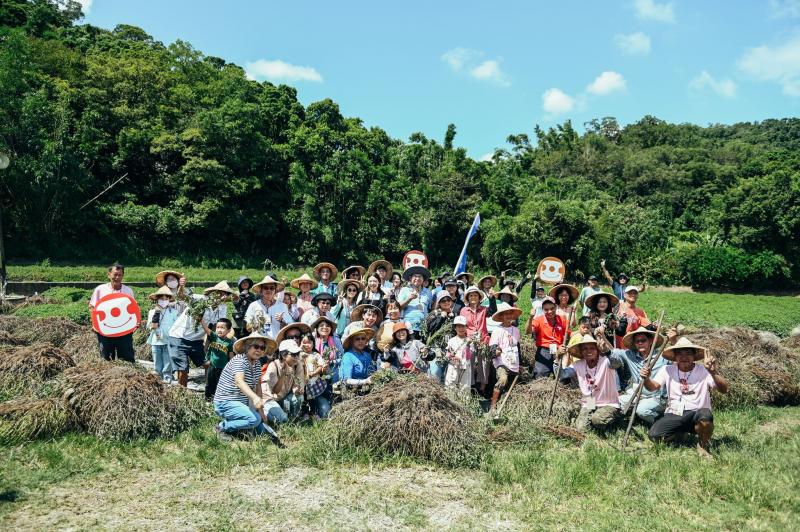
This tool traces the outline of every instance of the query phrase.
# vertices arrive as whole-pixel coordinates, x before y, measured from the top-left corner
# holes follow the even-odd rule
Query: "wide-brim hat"
[[[568,348],[568,354],[574,358],[582,359],[582,355],[580,351],[580,346],[582,345],[589,344],[597,346],[597,341],[591,334],[587,334],[582,336],[582,337],[579,341]]]
[[[155,301],[161,296],[167,296],[174,301],[175,297],[171,290],[166,285],[160,287],[157,291],[147,296],[151,301]]]
[[[311,301],[312,306],[317,307],[319,301],[324,299],[329,300],[332,304],[336,301],[336,297],[331,294],[327,292],[320,292],[313,297]]]
[[[272,354],[277,348],[277,343],[272,339],[256,331],[254,331],[249,335],[239,339],[234,342],[233,349],[235,353],[244,353],[245,348],[247,343],[254,340],[264,340],[267,346],[265,354]]]
[[[429,270],[423,266],[412,266],[405,269],[402,274],[402,278],[406,281],[410,281],[411,277],[414,275],[420,275],[426,280],[430,280],[431,274]]]
[[[558,304],[557,294],[564,289],[567,289],[570,297],[568,304],[572,303],[578,298],[579,292],[576,286],[565,284],[559,284],[550,289],[548,295],[553,298],[556,302]]]
[[[329,268],[331,272],[331,276],[330,281],[334,281],[338,275],[338,269],[331,263],[327,262],[323,262],[316,265],[313,269],[313,275],[317,280],[321,280],[320,279],[319,271],[323,268]]]
[[[316,281],[306,273],[304,273],[299,277],[294,279],[290,282],[290,286],[300,291],[300,285],[304,283],[309,283],[313,287]]]
[[[474,280],[474,275],[470,273],[466,272],[462,272],[457,274],[454,276],[458,281],[462,276],[466,276],[466,281],[467,285],[472,285]]]
[[[241,286],[243,282],[247,281],[249,283],[249,287],[252,288],[253,284],[253,280],[250,278],[246,276],[241,276],[238,281],[237,284],[237,288],[241,290]]]
[[[369,309],[376,311],[378,315],[377,323],[383,321],[383,313],[380,308],[374,305],[368,304],[360,304],[354,308],[351,312],[351,322],[362,321],[363,315],[364,312]]]
[[[464,294],[464,302],[469,303],[469,294],[473,293],[477,293],[480,297],[481,302],[486,296],[484,292],[476,286],[473,285],[467,288]]]
[[[442,289],[437,293],[436,297],[436,301],[435,303],[437,307],[439,303],[440,303],[442,299],[446,298],[450,298],[452,300],[453,298],[447,290]]]
[[[694,356],[694,361],[698,361],[704,359],[709,349],[695,344],[686,337],[680,337],[674,345],[666,347],[663,352],[662,355],[665,359],[673,362],[676,360],[675,351],[682,349],[689,349],[693,350]]]
[[[302,334],[309,333],[311,332],[311,327],[304,323],[300,322],[295,322],[286,325],[280,329],[278,333],[275,338],[276,343],[279,345],[285,339],[286,333],[292,329],[299,329]]]
[[[633,349],[633,340],[636,335],[641,334],[645,334],[655,336],[656,332],[648,329],[644,327],[640,326],[636,330],[628,332],[623,338],[622,342],[624,346],[628,349]],[[662,345],[665,340],[663,336],[659,335],[656,343],[656,347]]]
[[[347,279],[348,274],[354,270],[358,270],[360,278],[364,278],[366,273],[366,269],[362,266],[358,265],[353,265],[346,268],[342,271],[342,279]]]
[[[402,330],[405,330],[410,333],[410,331],[408,325],[405,321],[401,321],[394,323],[392,326],[392,336],[393,336],[398,332]]]
[[[509,285],[505,285],[501,291],[497,293],[498,298],[500,297],[499,296],[504,294],[510,296],[514,302],[518,301],[519,297],[514,291],[510,289]]]
[[[600,298],[607,297],[609,301],[609,306],[606,312],[610,313],[615,306],[619,304],[619,300],[616,295],[604,292],[600,292],[592,295],[585,299],[585,306],[591,310],[596,310],[596,305]]]
[[[337,287],[337,291],[339,295],[344,295],[348,286],[352,285],[356,286],[358,292],[364,291],[365,287],[364,283],[358,280],[352,279],[346,279],[338,283]]]
[[[221,292],[226,293],[233,296],[234,299],[238,299],[239,296],[232,290],[227,282],[223,280],[211,287],[209,287],[203,290],[203,293],[207,295],[213,292]]]
[[[326,316],[320,316],[312,322],[311,327],[312,330],[316,330],[319,324],[323,322],[327,322],[334,332],[337,326],[335,321],[330,318]]]
[[[514,320],[518,319],[522,314],[522,310],[516,307],[514,307],[504,302],[500,302],[497,306],[497,311],[492,315],[491,319],[496,322],[501,323],[505,315],[510,314],[514,317],[510,318]]]
[[[369,341],[374,335],[374,332],[372,328],[358,328],[356,329],[352,329],[347,335],[343,337],[342,341],[342,345],[344,349],[349,349],[353,338],[357,336],[365,335]]]
[[[166,276],[171,275],[179,279],[185,276],[184,274],[176,271],[170,270],[166,270],[157,273],[155,279],[156,283],[159,287],[165,285],[166,280]]]
[[[477,286],[483,289],[483,281],[486,280],[491,280],[492,282],[491,288],[492,287],[493,288],[497,283],[497,277],[496,277],[492,275],[488,275],[481,277],[478,281]]]
[[[448,271],[443,271],[440,275],[435,278],[438,280],[443,280],[447,278],[451,277],[451,273]]]
[[[276,285],[275,291],[276,293],[284,291],[285,285],[272,277],[270,275],[266,275],[261,281],[253,285],[252,289],[260,289],[261,285],[272,284]]]
[[[376,272],[379,267],[382,266],[386,269],[387,273],[387,278],[390,278],[393,271],[393,268],[390,262],[382,259],[381,260],[377,260],[373,262],[368,266],[367,271],[367,275],[371,275]]]

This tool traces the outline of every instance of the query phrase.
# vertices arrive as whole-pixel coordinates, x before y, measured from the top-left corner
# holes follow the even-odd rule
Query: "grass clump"
[[[0,404],[0,442],[11,444],[42,438],[50,438],[62,435],[70,429],[74,423],[73,415],[62,398],[40,398],[24,397]]]
[[[0,319],[0,331],[4,331],[28,344],[37,343],[49,343],[56,346],[61,346],[71,337],[85,330],[81,325],[66,317],[54,316],[35,318],[28,318],[17,316],[10,316],[2,315]],[[44,309],[51,305],[38,305],[25,308],[34,309]]]
[[[0,351],[0,374],[3,380],[11,379],[25,382],[46,380],[60,373],[66,369],[75,366],[74,360],[65,351],[48,344],[36,344],[32,346],[18,347]]]

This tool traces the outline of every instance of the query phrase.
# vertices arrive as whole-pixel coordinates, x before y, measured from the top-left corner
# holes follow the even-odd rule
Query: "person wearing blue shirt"
[[[348,385],[354,386],[358,386],[370,383],[370,376],[374,371],[374,366],[372,357],[366,349],[367,343],[372,337],[374,333],[371,329],[367,328],[353,329],[344,339],[342,343],[345,351],[339,370],[340,374],[340,380]]]
[[[407,281],[410,285],[401,289],[397,299],[398,304],[403,311],[403,318],[412,328],[412,335],[414,339],[420,339],[420,334],[421,324],[429,312],[433,299],[433,295],[431,291],[423,286],[425,280],[430,278],[430,271],[426,268],[422,266],[412,266],[403,271],[403,279]]]
[[[338,270],[332,263],[323,262],[315,266],[313,270],[314,277],[319,281],[317,287],[310,292],[312,296],[322,293],[327,293],[333,296],[337,296],[337,285],[334,281],[338,275]]]

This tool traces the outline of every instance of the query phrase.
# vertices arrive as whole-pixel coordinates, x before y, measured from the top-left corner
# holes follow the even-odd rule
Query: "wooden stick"
[[[549,418],[552,414],[553,407],[562,370],[562,365],[559,360],[557,373],[548,409],[547,415]],[[566,345],[569,328],[569,324],[571,321],[574,309],[575,308],[571,308],[568,314],[567,320],[567,324],[565,330],[564,336],[562,340],[562,346]],[[557,355],[557,353],[554,357],[554,362]]]
[[[94,201],[117,184],[121,181],[126,177],[127,177],[128,173],[127,172],[119,178],[106,188],[94,197],[89,200],[78,209],[79,211],[83,209]]]
[[[519,375],[517,374],[512,382],[512,384],[501,402],[495,414],[495,417],[499,417],[505,405],[508,398],[516,383],[518,379]]]
[[[633,424],[643,388],[645,379],[641,378],[632,399],[628,404],[629,408],[632,406],[632,410],[629,421],[622,444],[622,449],[625,449]],[[659,317],[655,334],[645,365],[649,370],[653,367],[663,351],[666,342],[665,341],[660,352],[654,357],[653,355],[660,333],[665,312],[666,311],[662,310]]]

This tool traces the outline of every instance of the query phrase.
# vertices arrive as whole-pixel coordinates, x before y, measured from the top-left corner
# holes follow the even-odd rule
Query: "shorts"
[[[681,416],[669,413],[665,414],[653,424],[648,433],[649,438],[653,440],[659,440],[681,433],[694,433],[694,427],[698,422],[703,421],[713,422],[713,416],[710,409],[700,409],[696,410],[686,410]]]
[[[201,367],[205,364],[204,344],[203,340],[189,341],[182,339],[175,339],[176,343],[175,355],[172,356],[173,364],[177,371],[188,371],[190,359],[194,367]]]

